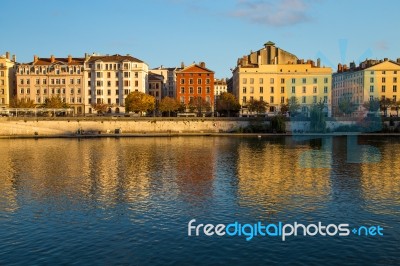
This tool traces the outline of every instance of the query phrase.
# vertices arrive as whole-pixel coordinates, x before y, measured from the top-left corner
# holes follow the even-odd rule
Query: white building
[[[161,65],[162,66],[153,69],[150,71],[156,74],[161,75],[164,77],[164,82],[162,90],[162,98],[167,97],[176,98],[176,72],[182,69],[182,68],[173,67],[171,68],[166,68]]]

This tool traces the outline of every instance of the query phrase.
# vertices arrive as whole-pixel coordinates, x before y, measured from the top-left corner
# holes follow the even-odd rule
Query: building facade
[[[59,97],[74,109],[75,114],[84,114],[84,108],[85,95],[84,86],[84,64],[85,58],[73,58],[71,55],[66,58],[57,58],[52,55],[50,58],[40,58],[35,55],[32,62],[28,63],[19,64],[16,73],[16,95],[18,99],[33,100],[36,105],[43,105],[47,99],[54,97]]]
[[[178,101],[188,106],[191,101],[200,97],[208,103],[209,103],[213,111],[214,108],[214,72],[206,68],[204,61],[197,64],[193,64],[186,67],[176,72],[176,78],[177,82],[176,87],[176,93]]]
[[[322,102],[325,104],[324,112],[329,116],[331,115],[331,76],[332,72],[331,68],[320,66],[320,60],[318,59],[316,64],[311,60],[304,61],[299,59],[294,55],[275,46],[274,42],[268,42],[264,44],[264,48],[238,59],[237,65],[233,71],[232,84],[233,93],[239,100],[239,102],[242,106],[242,115],[249,114],[247,107],[250,102],[254,100],[261,100],[269,103],[268,114],[273,115],[279,113],[281,106],[286,103],[290,98],[295,97],[300,105],[300,110],[304,115],[308,115],[312,104]]]
[[[362,62],[358,66],[353,62],[349,64],[349,68],[347,65],[338,64],[337,72],[333,74],[332,83],[332,100],[333,112],[335,116],[359,116],[364,117],[368,113],[364,105],[371,99],[391,99],[394,103],[400,101],[400,90],[399,86],[400,78],[400,57],[395,62],[386,58],[382,60],[366,60]],[[355,105],[354,111],[349,114],[345,114],[344,110],[339,107],[339,103],[345,99]],[[387,114],[398,114],[393,105]]]
[[[156,74],[152,72],[149,72],[148,75],[148,94],[153,96],[156,100],[156,105],[159,103],[162,97],[162,90],[164,83],[165,85],[164,76],[162,75]]]
[[[14,95],[15,91],[15,77],[16,63],[16,59],[15,54],[11,60],[10,57],[10,53],[8,52],[4,55],[0,56],[0,108],[8,108],[11,100]]]
[[[216,97],[224,92],[228,92],[227,85],[227,80],[225,79],[215,79],[214,82],[214,91]]]
[[[86,54],[85,71],[85,91],[87,95],[85,106],[85,113],[93,113],[96,104],[104,104],[108,105],[108,112],[115,113],[125,112],[124,101],[128,94],[134,91],[139,91],[144,93],[148,93],[148,65],[143,61],[128,55],[125,56],[117,54],[113,55],[98,55],[94,54],[90,56]]]
[[[176,98],[176,75],[177,71],[181,70],[182,68],[175,67],[167,68],[161,65],[161,66],[157,68],[151,69],[151,72],[156,74],[161,75],[164,77],[164,82],[162,90],[162,94],[161,97],[163,98],[165,97]]]

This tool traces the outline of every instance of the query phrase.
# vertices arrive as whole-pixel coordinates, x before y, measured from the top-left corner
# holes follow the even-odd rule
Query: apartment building
[[[367,112],[366,108],[364,108],[364,104],[370,100],[376,98],[380,100],[386,98],[396,102],[400,101],[400,88],[398,88],[400,83],[400,57],[396,61],[385,58],[382,60],[376,60],[368,59],[360,63],[358,66],[353,62],[348,65],[338,64],[337,72],[333,74],[332,83],[332,100],[333,112],[335,116],[341,116],[345,115],[342,110],[339,107],[339,103],[345,98],[349,100],[352,104],[356,105],[355,111],[350,114],[345,114],[352,116],[365,116]],[[387,114],[397,114],[397,111],[394,106],[387,106],[388,110]]]
[[[15,92],[15,81],[16,59],[15,54],[11,60],[10,57],[10,53],[6,51],[6,54],[0,56],[0,108],[9,108],[10,101],[13,96]]]
[[[32,62],[27,63],[18,64],[16,72],[16,95],[18,99],[22,99],[33,100],[36,105],[40,105],[45,103],[46,99],[53,97],[60,97],[63,101],[71,106],[74,110],[75,114],[84,114],[84,108],[85,93],[84,88],[84,64],[85,58],[76,58],[71,56],[60,58],[52,55],[48,58],[41,58],[35,55]]]
[[[163,98],[165,97],[176,98],[176,75],[177,71],[181,70],[182,68],[175,67],[171,67],[167,68],[162,65],[161,66],[153,69],[151,69],[151,72],[156,74],[161,75],[164,77],[164,84],[163,84],[161,97]]]
[[[148,82],[149,86],[148,90],[148,94],[154,96],[156,100],[156,104],[159,103],[162,97],[162,90],[164,83],[165,85],[164,76],[162,75],[156,74],[152,72],[149,72],[148,75]]]
[[[268,114],[273,115],[279,113],[282,104],[286,103],[289,98],[296,97],[301,107],[300,111],[305,115],[309,115],[309,111],[312,104],[323,102],[325,105],[324,111],[327,116],[331,116],[331,78],[332,70],[328,67],[322,67],[319,58],[315,64],[315,61],[299,59],[295,55],[275,46],[275,43],[269,41],[265,43],[263,48],[242,57],[237,60],[237,65],[233,71],[232,84],[233,92],[242,106],[242,115],[249,114],[248,105],[252,100],[261,100],[269,103]]]
[[[107,104],[109,107],[108,112],[115,113],[125,112],[124,103],[126,96],[133,91],[139,91],[144,93],[148,93],[148,65],[143,61],[128,54],[124,56],[119,54],[111,55],[102,55],[95,54],[91,55],[85,55],[85,69],[84,73],[86,82],[85,87],[85,92],[87,96],[85,104],[85,112],[90,113],[94,112],[93,106],[96,104]]]

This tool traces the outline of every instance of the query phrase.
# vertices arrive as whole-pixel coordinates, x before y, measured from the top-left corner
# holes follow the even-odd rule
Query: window
[[[393,83],[397,83],[397,77],[393,77]]]
[[[317,96],[313,96],[313,103],[317,103]]]
[[[393,97],[393,102],[396,102],[397,100],[397,98],[395,94]]]
[[[281,97],[281,104],[284,104],[285,102],[285,97]]]
[[[262,84],[263,84],[263,78],[259,78],[259,83]]]
[[[242,82],[243,84],[247,84],[247,79],[245,78],[243,78]]]
[[[209,94],[210,92],[210,87],[206,87],[206,93]]]
[[[185,84],[185,80],[183,79],[182,78],[180,84]]]
[[[96,77],[98,78],[102,78],[102,72],[96,72]]]
[[[201,94],[202,89],[201,91],[201,89],[203,88],[199,87],[197,89],[197,93],[200,94]]]
[[[274,96],[270,96],[270,103],[274,103]]]
[[[118,88],[119,84],[119,81],[116,81],[115,83],[115,87],[116,85]]]
[[[250,96],[250,102],[253,102],[254,98],[253,96]]]
[[[274,93],[274,87],[271,87],[270,90],[271,93]]]
[[[138,81],[136,79],[135,83],[135,87],[138,87]]]
[[[96,89],[96,94],[98,95],[102,95],[102,90],[98,89],[97,91]]]
[[[260,96],[260,101],[264,101],[263,98],[263,96]]]
[[[393,92],[397,92],[397,85],[393,85]]]
[[[259,89],[260,93],[263,93],[263,87],[260,87]]]
[[[124,80],[124,86],[126,87],[130,86],[130,81],[128,80]]]
[[[124,78],[130,78],[130,72],[124,72]]]
[[[111,87],[111,81],[107,81],[107,87]]]
[[[283,78],[281,78],[281,84],[284,84],[285,83],[285,79]]]
[[[292,86],[292,93],[296,93],[295,90],[296,92],[295,87],[295,86]]]
[[[314,84],[317,84],[317,78],[314,78],[313,81]]]
[[[250,84],[254,84],[254,78],[250,78]]]
[[[296,78],[292,78],[292,83],[294,84],[296,80],[294,79]]]
[[[374,86],[372,84],[370,87],[370,92],[374,92]]]
[[[70,94],[74,94],[74,89],[72,87],[70,90]]]
[[[328,78],[324,78],[324,83],[328,83]]]
[[[270,84],[274,84],[274,78],[271,78],[270,80]]]
[[[194,93],[194,91],[193,87],[189,87],[189,93],[192,94]]]
[[[302,88],[302,92],[305,93],[306,93],[306,87],[304,85]]]
[[[111,90],[107,90],[107,95],[110,96],[111,94]]]
[[[372,83],[374,82],[374,78],[372,76],[370,79],[371,84]]]
[[[382,85],[382,92],[385,92],[386,88],[386,86],[384,85]]]
[[[189,79],[189,84],[193,84],[193,79]]]
[[[47,80],[45,79],[43,79],[42,82],[45,86],[47,84]]]
[[[200,84],[198,85],[202,84],[202,80],[200,78],[197,80],[197,84]]]
[[[302,103],[306,103],[306,97],[304,95],[302,98]]]
[[[283,87],[281,87],[281,93],[285,93],[285,88]]]
[[[35,84],[38,85],[40,84],[40,79],[36,79],[36,80]],[[3,85],[4,85],[4,84],[3,83]]]
[[[184,94],[185,92],[185,91],[184,87],[181,87],[181,94]]]
[[[385,77],[382,77],[382,83],[385,83],[385,79],[386,81]]]
[[[303,84],[306,84],[306,78],[303,78],[302,81]]]
[[[138,72],[134,72],[135,74],[135,78],[138,78]]]
[[[116,91],[115,89],[115,94],[118,95],[119,93],[118,88]]]
[[[206,80],[206,84],[210,84],[210,79],[208,77]]]
[[[107,72],[107,78],[111,78],[111,72]]]
[[[129,89],[124,89],[124,95],[128,95],[129,93]]]
[[[324,93],[328,93],[328,87],[326,86],[324,86]]]
[[[253,94],[254,92],[254,87],[250,87],[250,94]]]
[[[328,96],[324,96],[324,103],[327,103],[328,101]]]
[[[247,93],[247,88],[245,87],[243,87],[243,91],[242,89],[243,93]]]
[[[317,93],[317,87],[314,86],[313,89],[313,93]]]

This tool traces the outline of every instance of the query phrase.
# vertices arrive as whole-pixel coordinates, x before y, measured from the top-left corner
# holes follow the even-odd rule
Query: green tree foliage
[[[155,97],[152,96],[141,92],[136,91],[131,93],[125,98],[125,106],[126,112],[137,112],[141,115],[143,111],[144,112],[150,112],[154,110],[155,108]]]
[[[258,113],[256,114],[265,113],[267,108],[269,105],[268,103],[261,100],[254,100],[250,102],[248,106],[249,111],[254,112]]]
[[[321,133],[325,132],[326,128],[326,122],[325,115],[323,111],[325,106],[322,102],[314,104],[313,104],[310,109],[310,117],[311,121],[310,126],[310,131],[313,132],[317,132]]]
[[[237,112],[239,111],[241,106],[236,98],[233,94],[227,92],[223,92],[223,93],[219,95],[217,99],[216,106],[217,111],[221,113],[226,113],[228,117],[229,116],[231,115],[231,112]]]
[[[343,94],[339,100],[338,106],[340,111],[341,112],[346,115],[350,115],[351,114],[357,109],[357,105],[353,102],[352,97],[352,93],[345,93],[347,94]]]
[[[35,108],[36,105],[35,104],[33,100],[27,100],[26,98],[18,99],[15,96],[10,102],[10,107],[15,108]]]
[[[378,98],[375,98],[371,99],[367,102],[366,102],[363,104],[364,108],[368,110],[370,112],[377,112],[380,108],[380,100]]]
[[[277,115],[273,117],[272,116],[271,123],[271,129],[274,131],[272,132],[280,133],[284,133],[286,132],[286,128],[285,117],[282,115]]]
[[[280,109],[280,114],[284,115],[285,114],[288,112],[289,112],[289,104],[287,103],[282,103]]]
[[[159,110],[162,112],[168,112],[168,116],[170,116],[170,113],[175,111],[179,110],[179,109],[181,105],[178,100],[169,97],[165,97],[160,101],[159,106]]]
[[[69,108],[69,105],[62,100],[59,96],[52,96],[51,98],[47,98],[44,103],[41,107],[44,108],[54,108],[56,109],[61,108]]]
[[[388,98],[382,98],[380,101],[380,110],[384,112],[384,116],[386,117],[387,115],[387,109],[391,107],[393,104],[393,100],[392,100]]]
[[[293,117],[297,115],[300,108],[300,105],[297,98],[293,96],[287,100],[288,110],[290,112],[290,116]]]

